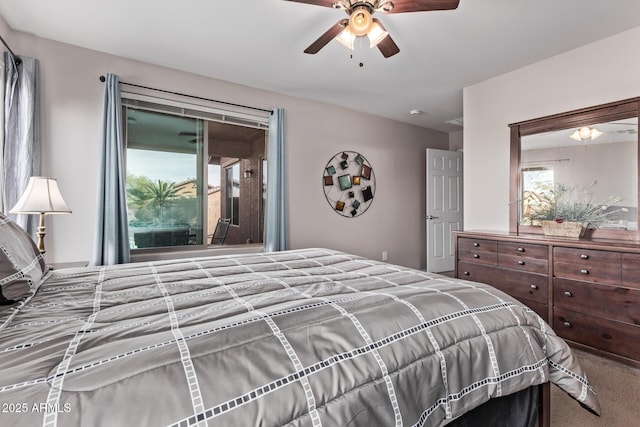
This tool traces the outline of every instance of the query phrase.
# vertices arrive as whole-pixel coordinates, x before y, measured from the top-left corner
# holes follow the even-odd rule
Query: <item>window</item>
[[[210,241],[219,218],[228,218],[231,222],[224,244],[262,243],[264,196],[265,184],[254,171],[263,168],[267,136],[266,121],[249,126],[244,123],[229,123],[230,117],[216,116],[206,111],[191,110],[127,98],[122,94],[125,112],[126,164],[127,174],[126,181],[129,224],[129,241],[131,250],[164,247],[205,247]]]
[[[554,172],[552,168],[542,167],[532,167],[522,169],[522,217],[523,219],[522,224],[533,225],[530,216],[533,211],[539,210],[541,206],[549,204],[553,201],[554,189]]]

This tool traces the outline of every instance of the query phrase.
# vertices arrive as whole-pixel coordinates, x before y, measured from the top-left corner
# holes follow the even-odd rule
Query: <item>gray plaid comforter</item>
[[[286,252],[178,260],[107,267],[56,270],[20,308],[0,311],[0,424],[8,426],[141,426],[145,425],[276,426],[384,426],[441,425],[491,398],[506,395],[550,380],[597,413],[598,401],[569,348],[535,313],[491,286],[431,274],[325,249],[307,249]]]

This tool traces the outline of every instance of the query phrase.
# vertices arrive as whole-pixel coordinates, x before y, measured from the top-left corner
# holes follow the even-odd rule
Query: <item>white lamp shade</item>
[[[374,21],[367,35],[370,41],[370,48],[377,46],[382,40],[388,36],[388,32],[383,29],[378,22]]]
[[[597,138],[602,135],[602,132],[594,128],[591,128],[591,131],[590,138],[593,140]]]
[[[351,50],[355,49],[354,48],[354,44],[356,36],[350,30],[348,26],[336,37],[337,41],[344,46]]]
[[[14,214],[53,214],[72,213],[62,197],[55,179],[46,177],[31,177],[24,193],[10,212]]]

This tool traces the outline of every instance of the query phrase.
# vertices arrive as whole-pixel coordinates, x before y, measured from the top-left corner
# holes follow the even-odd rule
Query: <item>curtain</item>
[[[98,185],[97,216],[94,249],[90,265],[109,265],[125,263],[129,262],[130,256],[128,237],[128,228],[126,198],[124,152],[125,148],[122,121],[122,106],[118,76],[113,74],[107,74],[105,83],[101,157],[99,168]]]
[[[269,119],[269,134],[267,158],[268,165],[267,176],[267,197],[265,215],[265,231],[264,246],[266,252],[287,250],[287,217],[284,144],[284,109],[276,108],[271,113]]]
[[[26,57],[20,57],[18,62],[10,52],[4,52],[4,135],[0,159],[0,192],[2,196],[0,207],[1,211],[8,212],[14,206],[25,190],[30,177],[40,175],[40,136],[38,60]],[[31,215],[8,215],[31,235],[35,236],[37,227],[36,218]]]

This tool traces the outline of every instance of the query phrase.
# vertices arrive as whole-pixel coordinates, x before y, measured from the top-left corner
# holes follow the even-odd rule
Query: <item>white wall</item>
[[[640,27],[631,30],[483,82],[464,88],[464,205],[464,222],[466,230],[507,231],[509,206],[509,131],[508,124],[562,112],[624,99],[640,96]]]
[[[632,141],[613,143],[585,145],[580,144],[555,148],[528,150],[523,150],[521,154],[521,163],[533,166],[547,166],[553,169],[555,183],[591,189],[594,201],[601,201],[613,196],[621,200],[616,205],[637,207],[637,199],[638,189],[636,184],[638,175],[637,160],[637,141]],[[549,162],[548,159],[562,159],[562,161]]]
[[[448,149],[447,134],[322,104],[285,96],[122,58],[14,32],[12,49],[22,55],[40,59],[42,132],[42,173],[58,178],[60,189],[74,214],[47,217],[47,257],[49,262],[67,262],[88,260],[92,249],[103,96],[103,84],[98,81],[99,75],[111,72],[119,75],[122,81],[268,109],[282,106],[285,110],[286,155],[288,180],[290,243],[291,248],[325,246],[379,259],[383,250],[388,251],[389,261],[412,267],[425,267],[425,210],[424,157],[426,147]],[[333,212],[326,201],[322,187],[322,177],[325,164],[336,153],[343,150],[360,151],[373,166],[377,181],[376,197],[366,213],[356,218],[344,218]]]

